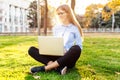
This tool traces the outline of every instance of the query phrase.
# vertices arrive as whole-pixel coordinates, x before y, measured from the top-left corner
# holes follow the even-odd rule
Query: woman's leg
[[[61,73],[59,74],[65,74],[66,72],[66,65],[69,69],[70,68],[74,67],[76,62],[80,56],[81,52],[81,50],[79,46],[75,45],[76,46],[71,47],[69,51],[63,56],[59,58],[55,61],[49,64],[50,65],[43,66],[33,67],[31,70],[32,74],[33,73],[41,71],[47,71],[53,69],[58,68],[61,69],[57,71]]]
[[[38,49],[34,47],[30,47],[28,51],[29,55],[36,60],[46,65],[50,64],[54,61],[60,57],[61,56],[54,56],[40,55],[40,54]]]
[[[58,66],[59,68],[59,65],[57,61],[55,61],[50,64],[45,66],[45,71],[46,71],[57,68]]]
[[[75,45],[71,47],[69,51],[68,50],[64,56],[59,58],[60,59],[57,59],[58,64],[61,66],[68,66],[66,67],[70,68],[74,67],[76,62],[79,58],[81,54],[81,48],[77,45]]]
[[[79,46],[75,45],[76,46],[72,46],[68,52],[63,56],[59,58],[51,64],[50,65],[46,65],[45,67],[45,71],[46,71],[50,70],[54,68],[68,66],[66,67],[70,68],[74,67],[76,62],[80,56],[81,52],[81,50]]]

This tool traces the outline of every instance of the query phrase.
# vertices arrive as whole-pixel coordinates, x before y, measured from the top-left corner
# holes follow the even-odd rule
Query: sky
[[[78,14],[84,14],[85,12],[86,7],[91,4],[97,4],[102,3],[100,4],[105,4],[109,1],[107,0],[76,0],[76,5],[75,12]]]
[[[91,4],[97,4],[102,3],[100,4],[105,4],[109,1],[107,0],[76,0],[76,4],[75,11],[77,14],[84,14],[85,12],[86,7]],[[48,0],[48,4],[53,5],[51,6],[56,7],[60,5],[60,3],[65,3],[66,0]],[[40,1],[42,0],[38,0]],[[67,0],[69,1],[71,0]],[[32,0],[30,0],[30,1],[31,1]]]
[[[107,0],[76,0],[75,12],[78,14],[84,14],[85,12],[86,7],[91,4],[97,4],[102,3],[100,4],[105,4],[109,1]],[[65,0],[51,0],[53,1],[50,0],[49,5],[50,4],[55,7],[59,6],[60,4],[60,1],[63,1],[61,3],[65,3]],[[69,1],[70,1],[71,0],[69,0]],[[49,1],[49,0],[48,0],[48,1]]]

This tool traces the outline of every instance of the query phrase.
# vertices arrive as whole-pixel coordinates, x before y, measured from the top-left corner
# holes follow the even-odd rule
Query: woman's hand
[[[64,55],[67,51],[66,48],[65,50],[64,48]]]

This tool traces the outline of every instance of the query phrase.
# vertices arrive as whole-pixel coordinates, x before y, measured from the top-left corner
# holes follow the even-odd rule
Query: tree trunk
[[[39,7],[40,5],[40,1],[38,0],[37,7],[37,19],[36,23],[37,21],[38,31],[38,35],[42,34],[41,33],[40,29],[41,25],[40,26],[41,22],[41,8]]]
[[[71,0],[71,7],[74,12],[75,5],[75,1],[77,0]]]
[[[48,11],[47,0],[45,0],[45,7],[44,11],[45,9],[44,18],[44,35],[47,35],[47,15]]]

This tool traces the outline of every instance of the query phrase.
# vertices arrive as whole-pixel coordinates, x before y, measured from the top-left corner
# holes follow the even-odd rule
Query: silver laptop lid
[[[38,36],[38,42],[39,50],[40,54],[45,55],[59,56],[63,56],[64,54],[64,47],[63,38],[61,37],[47,36]]]

